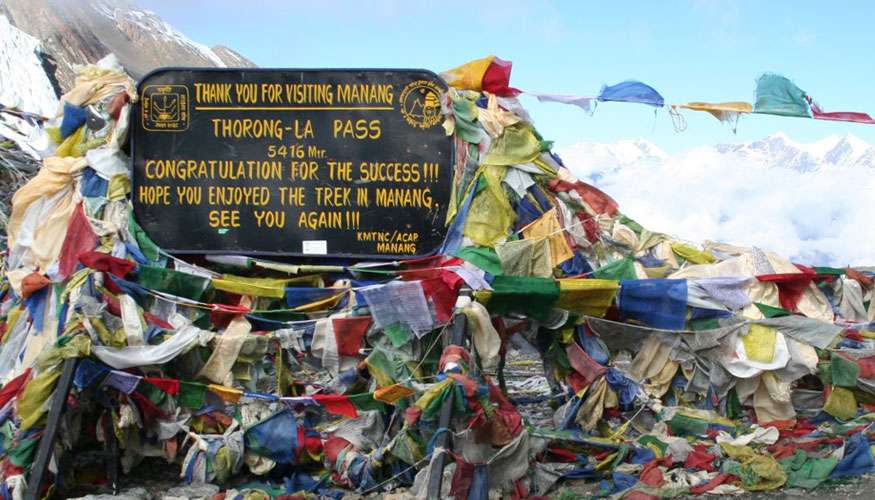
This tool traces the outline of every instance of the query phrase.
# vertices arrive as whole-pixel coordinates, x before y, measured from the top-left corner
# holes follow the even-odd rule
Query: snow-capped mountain
[[[43,66],[43,61],[39,55],[40,45],[38,40],[11,25],[5,16],[0,16],[0,104],[44,116],[48,116],[54,113],[57,107],[56,91]],[[24,145],[26,139],[33,127],[25,118],[9,113],[0,113],[0,138],[5,137]],[[32,154],[36,153],[32,150],[28,150]]]
[[[697,147],[675,155],[666,154],[647,141],[621,141],[610,144],[582,143],[558,151],[564,163],[580,178],[596,185],[617,200],[623,212],[652,230],[669,234],[693,242],[711,240],[770,249],[804,263],[820,265],[870,265],[875,262],[875,240],[871,221],[875,219],[875,198],[863,194],[875,192],[875,147],[850,134],[829,136],[813,143],[800,143],[779,133],[751,142]]]
[[[671,157],[653,143],[642,139],[635,140],[622,140],[608,144],[587,141],[576,144],[562,151],[562,158],[573,158],[573,164],[566,163],[570,168],[581,167],[575,172],[584,177],[596,180],[607,173],[631,165],[661,164]]]
[[[682,162],[700,162],[706,164],[731,159],[741,165],[762,168],[783,168],[805,173],[826,168],[857,166],[875,168],[875,147],[852,134],[831,135],[813,143],[802,143],[792,140],[781,131],[761,139],[749,142],[697,147],[676,155],[669,155],[653,143],[643,139],[618,141],[613,143],[582,142],[561,150],[561,155],[567,165],[580,177],[597,180],[606,174],[625,167],[650,165],[651,166]]]
[[[740,158],[764,164],[768,166],[779,166],[803,172],[836,166],[846,166],[857,165],[875,167],[875,148],[853,134],[833,135],[812,143],[797,143],[780,132],[756,141],[738,144],[722,144],[713,148],[719,153],[725,155],[734,155]]]
[[[128,0],[1,0],[0,5],[0,16],[5,16],[13,26],[41,41],[43,66],[51,79],[56,83],[56,93],[71,88],[75,74],[74,65],[95,62],[109,53],[114,53],[133,77],[138,78],[156,67],[170,66],[254,67],[253,63],[241,55],[226,47],[207,47],[188,38],[154,13],[140,9]],[[0,56],[0,60],[12,57],[4,52]]]

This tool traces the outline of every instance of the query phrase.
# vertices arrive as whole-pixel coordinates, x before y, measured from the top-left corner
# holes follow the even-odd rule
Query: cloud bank
[[[697,148],[675,156],[669,156],[647,141],[622,141],[612,144],[580,143],[559,152],[565,164],[580,178],[594,184],[615,198],[624,213],[651,230],[667,233],[686,241],[699,242],[710,240],[773,250],[798,262],[813,265],[875,265],[875,148],[852,136],[832,136],[811,144],[797,144],[780,133],[751,143]]]

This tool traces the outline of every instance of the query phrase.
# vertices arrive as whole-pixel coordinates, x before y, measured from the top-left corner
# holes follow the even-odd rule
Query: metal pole
[[[74,358],[69,358],[64,361],[63,370],[55,389],[48,415],[45,431],[39,443],[37,453],[31,469],[27,487],[24,497],[25,500],[40,500],[40,487],[44,480],[50,458],[67,397],[71,388],[78,360]]]
[[[115,434],[111,409],[107,413],[107,419],[104,430],[106,438],[106,459],[107,475],[111,489],[113,495],[118,495],[120,490],[119,485],[119,476],[118,478],[120,456],[118,439]]]
[[[428,499],[440,499],[441,491],[443,477],[443,473],[446,463],[446,453],[440,453],[431,460],[431,469],[429,477],[428,494]],[[452,332],[449,345],[456,345],[463,346],[466,327],[466,317],[462,314],[456,314],[453,319]],[[454,397],[455,391],[451,391],[447,398],[443,401],[439,415],[438,428],[449,428],[454,404]],[[450,434],[445,432],[438,436],[435,445],[435,449],[451,449]]]

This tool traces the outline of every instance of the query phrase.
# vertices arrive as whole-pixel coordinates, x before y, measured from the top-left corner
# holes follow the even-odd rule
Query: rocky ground
[[[39,165],[35,160],[19,149],[15,143],[0,136],[0,250],[6,249],[6,224],[10,214],[12,197],[16,190],[24,184],[28,178],[37,172]]]

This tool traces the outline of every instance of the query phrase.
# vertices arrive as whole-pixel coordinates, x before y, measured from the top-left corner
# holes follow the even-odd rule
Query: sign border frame
[[[148,79],[157,74],[170,71],[199,71],[212,72],[241,71],[262,73],[267,72],[388,72],[417,72],[431,75],[449,91],[451,86],[438,74],[431,70],[418,68],[287,68],[191,67],[168,66],[153,69],[139,79],[136,86],[137,100],[131,107],[129,114],[129,124],[138,118],[141,105],[141,92],[144,84]],[[447,230],[439,246],[425,253],[413,255],[401,255],[341,253],[311,254],[303,253],[303,242],[308,240],[301,239],[302,249],[292,252],[209,250],[183,250],[159,247],[165,253],[183,255],[238,255],[253,256],[298,257],[310,259],[352,259],[375,260],[408,260],[435,256],[446,242],[450,224],[445,224]],[[131,183],[131,204],[132,216],[137,220],[133,197],[136,190],[134,171],[134,163],[136,155],[136,143],[133,129],[129,127],[129,135],[130,155],[129,168]],[[445,136],[450,144],[449,164],[451,171],[455,171],[455,146],[452,136]]]

